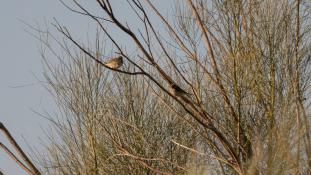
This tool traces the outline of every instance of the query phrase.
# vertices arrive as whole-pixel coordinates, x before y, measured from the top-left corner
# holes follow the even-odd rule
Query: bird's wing
[[[117,61],[119,59],[117,58],[112,58],[108,60],[104,63],[108,64],[106,63],[111,63]]]

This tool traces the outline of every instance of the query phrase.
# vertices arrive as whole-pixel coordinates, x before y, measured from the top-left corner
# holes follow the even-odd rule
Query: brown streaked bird
[[[175,84],[172,84],[170,88],[172,88],[170,90],[172,94],[178,97],[181,97],[185,95],[192,95],[188,93]]]
[[[104,64],[108,67],[113,69],[117,69],[121,67],[123,64],[123,57],[121,56],[117,56],[119,57],[112,58],[105,62]]]

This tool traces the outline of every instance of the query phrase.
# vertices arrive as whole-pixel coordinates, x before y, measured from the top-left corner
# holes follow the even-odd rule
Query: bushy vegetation
[[[42,156],[41,165],[43,174],[86,174],[90,175],[94,174],[309,174],[311,170],[310,107],[311,64],[310,51],[310,2],[297,0],[193,0],[175,1],[174,14],[163,15],[151,1],[147,0],[124,1],[132,12],[138,25],[125,22],[121,16],[115,13],[118,6],[107,0],[98,0],[99,11],[95,15],[77,1],[73,1],[73,7],[96,23],[99,31],[94,42],[90,41],[86,45],[74,38],[69,29],[55,21],[54,26],[65,39],[59,40],[53,37],[63,49],[61,53],[53,53],[59,60],[59,64],[51,64],[43,51],[49,89],[57,101],[61,114],[51,118],[53,128],[49,135],[49,142],[45,145],[49,154]],[[113,44],[111,51],[124,58],[124,65],[118,69],[112,69],[106,66],[101,55],[108,55],[102,41]],[[38,31],[45,50],[54,51],[47,38],[56,34],[44,33]],[[131,41],[125,43],[116,39],[111,30],[127,37]],[[176,86],[191,94],[181,95],[173,91]],[[155,17],[161,24],[152,21]]]

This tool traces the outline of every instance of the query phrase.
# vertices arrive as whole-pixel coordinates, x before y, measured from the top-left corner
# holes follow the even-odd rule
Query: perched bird
[[[173,84],[172,83],[171,88],[170,90],[172,94],[178,97],[181,97],[185,95],[192,95],[188,93],[175,84]]]
[[[116,69],[120,68],[123,64],[123,60],[122,56],[120,56],[118,57],[109,59],[109,60],[104,63],[107,67],[114,69]]]

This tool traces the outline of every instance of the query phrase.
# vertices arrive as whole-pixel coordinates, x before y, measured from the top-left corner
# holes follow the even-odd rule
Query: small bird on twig
[[[121,67],[123,64],[123,57],[121,56],[117,56],[119,57],[112,58],[105,62],[104,64],[108,67],[113,69],[117,69]]]
[[[181,97],[187,95],[192,95],[188,93],[175,84],[172,84],[170,88],[172,88],[170,90],[172,94],[178,97]]]

